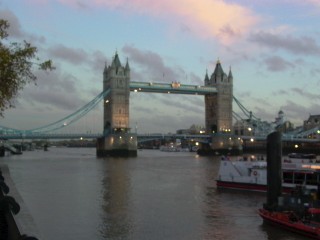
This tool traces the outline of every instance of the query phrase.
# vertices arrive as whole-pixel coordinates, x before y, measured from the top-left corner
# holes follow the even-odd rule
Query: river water
[[[58,148],[50,147],[48,152],[40,151],[28,151],[20,155],[12,155],[0,159],[0,163],[4,163],[8,165],[13,180],[25,203],[32,215],[39,231],[44,239],[49,240],[61,239],[66,240],[197,240],[227,240],[231,239],[288,240],[304,239],[305,238],[264,224],[257,212],[265,200],[265,194],[234,191],[217,190],[215,183],[220,161],[218,157],[199,157],[195,153],[185,152],[162,152],[158,150],[139,150],[137,158],[97,158],[93,148]]]

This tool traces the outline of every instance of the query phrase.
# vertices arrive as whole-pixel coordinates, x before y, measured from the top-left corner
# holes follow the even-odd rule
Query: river
[[[162,152],[158,150],[139,150],[137,158],[97,158],[93,148],[58,148],[52,147],[47,151],[27,151],[20,155],[13,155],[0,158],[0,162],[8,165],[13,180],[28,209],[31,213],[39,231],[45,240],[54,240],[58,239],[69,240],[180,240],[229,240],[233,239],[242,240],[254,239],[265,240],[290,240],[305,239],[302,237],[264,224],[256,212],[265,201],[265,194],[234,191],[217,190],[215,184],[219,163],[219,157],[199,157],[195,153],[185,152]]]

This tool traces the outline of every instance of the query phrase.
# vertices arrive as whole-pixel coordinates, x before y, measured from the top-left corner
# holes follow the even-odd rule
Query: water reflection
[[[103,198],[102,209],[102,216],[103,222],[100,231],[104,239],[128,239],[128,235],[129,235],[132,228],[132,222],[129,215],[130,183],[130,178],[128,168],[128,159],[120,158],[111,158],[109,159],[104,159],[105,163],[104,176],[102,180],[102,194]]]
[[[100,240],[181,240],[213,240],[253,239],[266,240],[299,240],[301,236],[264,224],[257,211],[265,201],[267,197],[263,194],[216,189],[215,182],[219,165],[219,158],[209,157],[197,157],[192,153],[170,153],[153,150],[144,150],[139,152],[139,157],[132,159],[123,159],[119,158],[101,159],[96,158],[94,149],[60,149],[56,148],[46,152],[42,151],[27,152],[22,155],[8,158],[2,158],[1,162],[7,164],[17,187],[33,215],[39,229],[43,234],[43,239],[51,240],[56,239],[79,240],[95,239]]]
[[[287,231],[283,229],[264,223],[263,222],[260,226],[261,233],[262,232],[264,232],[266,237],[263,239],[274,240],[300,240],[305,238],[301,235]]]
[[[249,192],[245,192],[230,190],[225,190],[217,189],[214,187],[208,188],[207,201],[207,206],[208,208],[206,213],[207,221],[207,237],[204,239],[216,239],[220,240],[225,239],[247,239],[254,239],[261,238],[261,234],[257,228],[262,221],[257,212],[257,210],[261,205],[265,198],[264,194],[260,194]]]

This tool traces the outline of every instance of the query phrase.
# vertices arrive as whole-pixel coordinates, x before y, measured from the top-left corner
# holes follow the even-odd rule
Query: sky
[[[15,100],[15,108],[5,111],[4,116],[0,121],[0,125],[13,128],[27,130],[54,122],[74,112],[89,102],[102,91],[103,71],[105,64],[109,65],[116,51],[123,66],[128,58],[131,70],[131,81],[170,83],[176,81],[185,84],[204,85],[204,78],[207,70],[209,77],[213,72],[218,59],[225,73],[231,68],[234,80],[233,85],[233,94],[242,104],[257,117],[272,123],[281,109],[284,113],[286,118],[296,126],[301,126],[310,115],[320,114],[320,0],[263,0],[259,1],[245,0],[160,0],[0,0],[0,16],[10,22],[9,40],[13,42],[27,41],[38,49],[39,60],[51,59],[56,69],[50,73],[33,70],[38,78],[36,84],[28,84]],[[145,93],[131,93],[130,95],[130,127],[140,133],[166,133],[188,128],[192,125],[204,125],[204,96]],[[79,132],[84,129],[92,131],[102,131],[102,103],[85,117],[81,124],[72,130]],[[232,110],[246,118],[234,101]]]

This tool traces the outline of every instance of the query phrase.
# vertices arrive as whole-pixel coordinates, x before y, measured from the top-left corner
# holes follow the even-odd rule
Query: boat
[[[224,188],[244,190],[266,192],[267,190],[267,161],[262,157],[256,157],[252,156],[250,157],[233,158],[227,157],[222,157],[220,163],[218,175],[216,182],[217,188]],[[282,158],[282,188],[283,192],[289,192],[298,185],[305,185],[307,189],[317,189],[318,183],[320,180],[320,161],[315,154],[300,154],[292,153]]]
[[[282,158],[281,141],[281,132],[272,132],[267,138],[267,179],[267,186],[266,203],[257,211],[265,223],[271,224],[278,228],[285,229],[311,238],[320,239],[320,184],[316,188],[312,188],[314,181],[314,177],[318,178],[317,170],[319,165],[313,157],[306,159],[302,156],[292,155],[288,155],[289,158],[293,158],[294,162]],[[296,171],[299,181],[306,181],[302,184],[296,184],[294,188],[291,189],[290,193],[283,193],[283,187],[286,183],[282,175],[287,171],[291,171],[294,181]],[[286,164],[291,164],[289,170]],[[309,186],[307,180],[313,179],[309,184]]]
[[[164,145],[160,146],[160,151],[169,152],[187,152],[190,150],[187,148],[182,148],[181,145],[171,144],[167,145]]]
[[[277,227],[281,228],[312,238],[316,239],[320,239],[320,213],[319,202],[318,198],[319,193],[314,190],[309,190],[305,188],[300,186],[295,189],[291,194],[278,197],[278,203],[271,206],[264,205],[264,207],[258,210],[259,215],[261,216],[265,223],[271,224]]]

